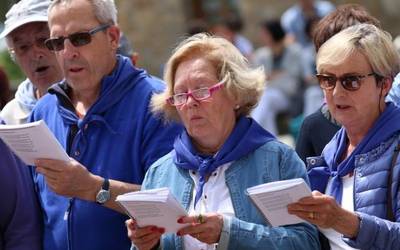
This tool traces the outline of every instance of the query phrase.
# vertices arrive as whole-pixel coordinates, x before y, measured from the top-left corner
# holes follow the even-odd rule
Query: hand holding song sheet
[[[34,160],[41,158],[69,161],[69,157],[47,126],[44,121],[40,120],[41,121],[18,125],[0,125],[0,137],[17,156],[28,165],[34,165]]]
[[[119,202],[124,209],[131,218],[135,219],[139,227],[141,227],[153,225],[165,229],[167,233],[174,233],[186,225],[176,223],[179,217],[187,216],[187,212],[185,210],[174,197],[168,188],[159,188],[161,189],[156,189],[132,192],[117,196],[116,201]]]
[[[247,189],[247,192],[254,203],[267,220],[272,226],[277,226],[300,223],[305,221],[294,215],[289,214],[286,207],[291,203],[293,203],[306,196],[311,196],[311,190],[302,178],[293,179],[273,182],[258,185]]]

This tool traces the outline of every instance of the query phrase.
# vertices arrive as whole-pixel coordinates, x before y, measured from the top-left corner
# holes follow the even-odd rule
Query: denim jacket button
[[[312,165],[315,165],[316,163],[316,159],[312,158],[314,159],[310,159],[309,163]]]

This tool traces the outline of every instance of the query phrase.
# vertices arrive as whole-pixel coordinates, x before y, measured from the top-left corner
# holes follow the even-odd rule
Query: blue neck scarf
[[[185,130],[175,139],[174,144],[175,155],[174,155],[173,160],[177,167],[188,170],[194,170],[198,172],[200,176],[195,198],[194,207],[202,195],[203,189],[207,176],[209,175],[219,167],[224,164],[242,158],[266,143],[267,142],[276,138],[267,131],[262,128],[257,122],[250,118],[242,117],[238,119],[238,120],[232,132],[215,156],[204,156],[199,153],[192,144],[190,137]]]
[[[308,173],[312,189],[324,193],[330,176],[332,178],[332,187],[329,194],[333,196],[339,204],[341,204],[343,187],[341,178],[354,171],[355,157],[357,155],[366,153],[377,147],[381,143],[387,140],[398,132],[400,131],[400,109],[392,103],[387,103],[386,109],[384,111],[379,117],[367,134],[348,157],[340,163],[341,158],[346,150],[348,143],[347,134],[345,128],[343,127],[336,133],[334,137],[325,147],[322,153],[326,166],[321,166],[315,167],[309,170]]]

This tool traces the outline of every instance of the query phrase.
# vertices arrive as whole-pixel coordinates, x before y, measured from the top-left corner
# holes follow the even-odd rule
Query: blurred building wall
[[[191,2],[196,3],[199,1],[191,0],[116,0],[119,12],[119,22],[122,29],[132,43],[134,50],[139,53],[138,65],[146,69],[153,74],[161,77],[162,67],[176,45],[184,37],[190,13],[188,6]],[[229,0],[238,5],[240,13],[243,18],[245,23],[244,34],[257,45],[258,43],[257,26],[260,21],[266,18],[279,18],[282,13],[290,6],[296,2],[295,0]],[[384,29],[388,30],[394,36],[400,35],[400,0],[333,0],[333,4],[356,3],[363,5],[375,16],[382,22]],[[227,3],[228,0],[211,0]]]

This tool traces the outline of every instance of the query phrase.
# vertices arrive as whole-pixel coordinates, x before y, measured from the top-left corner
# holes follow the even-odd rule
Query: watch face
[[[101,204],[102,204],[109,200],[110,198],[110,192],[107,190],[102,190],[104,189],[100,190],[96,197],[96,202],[100,203]]]

